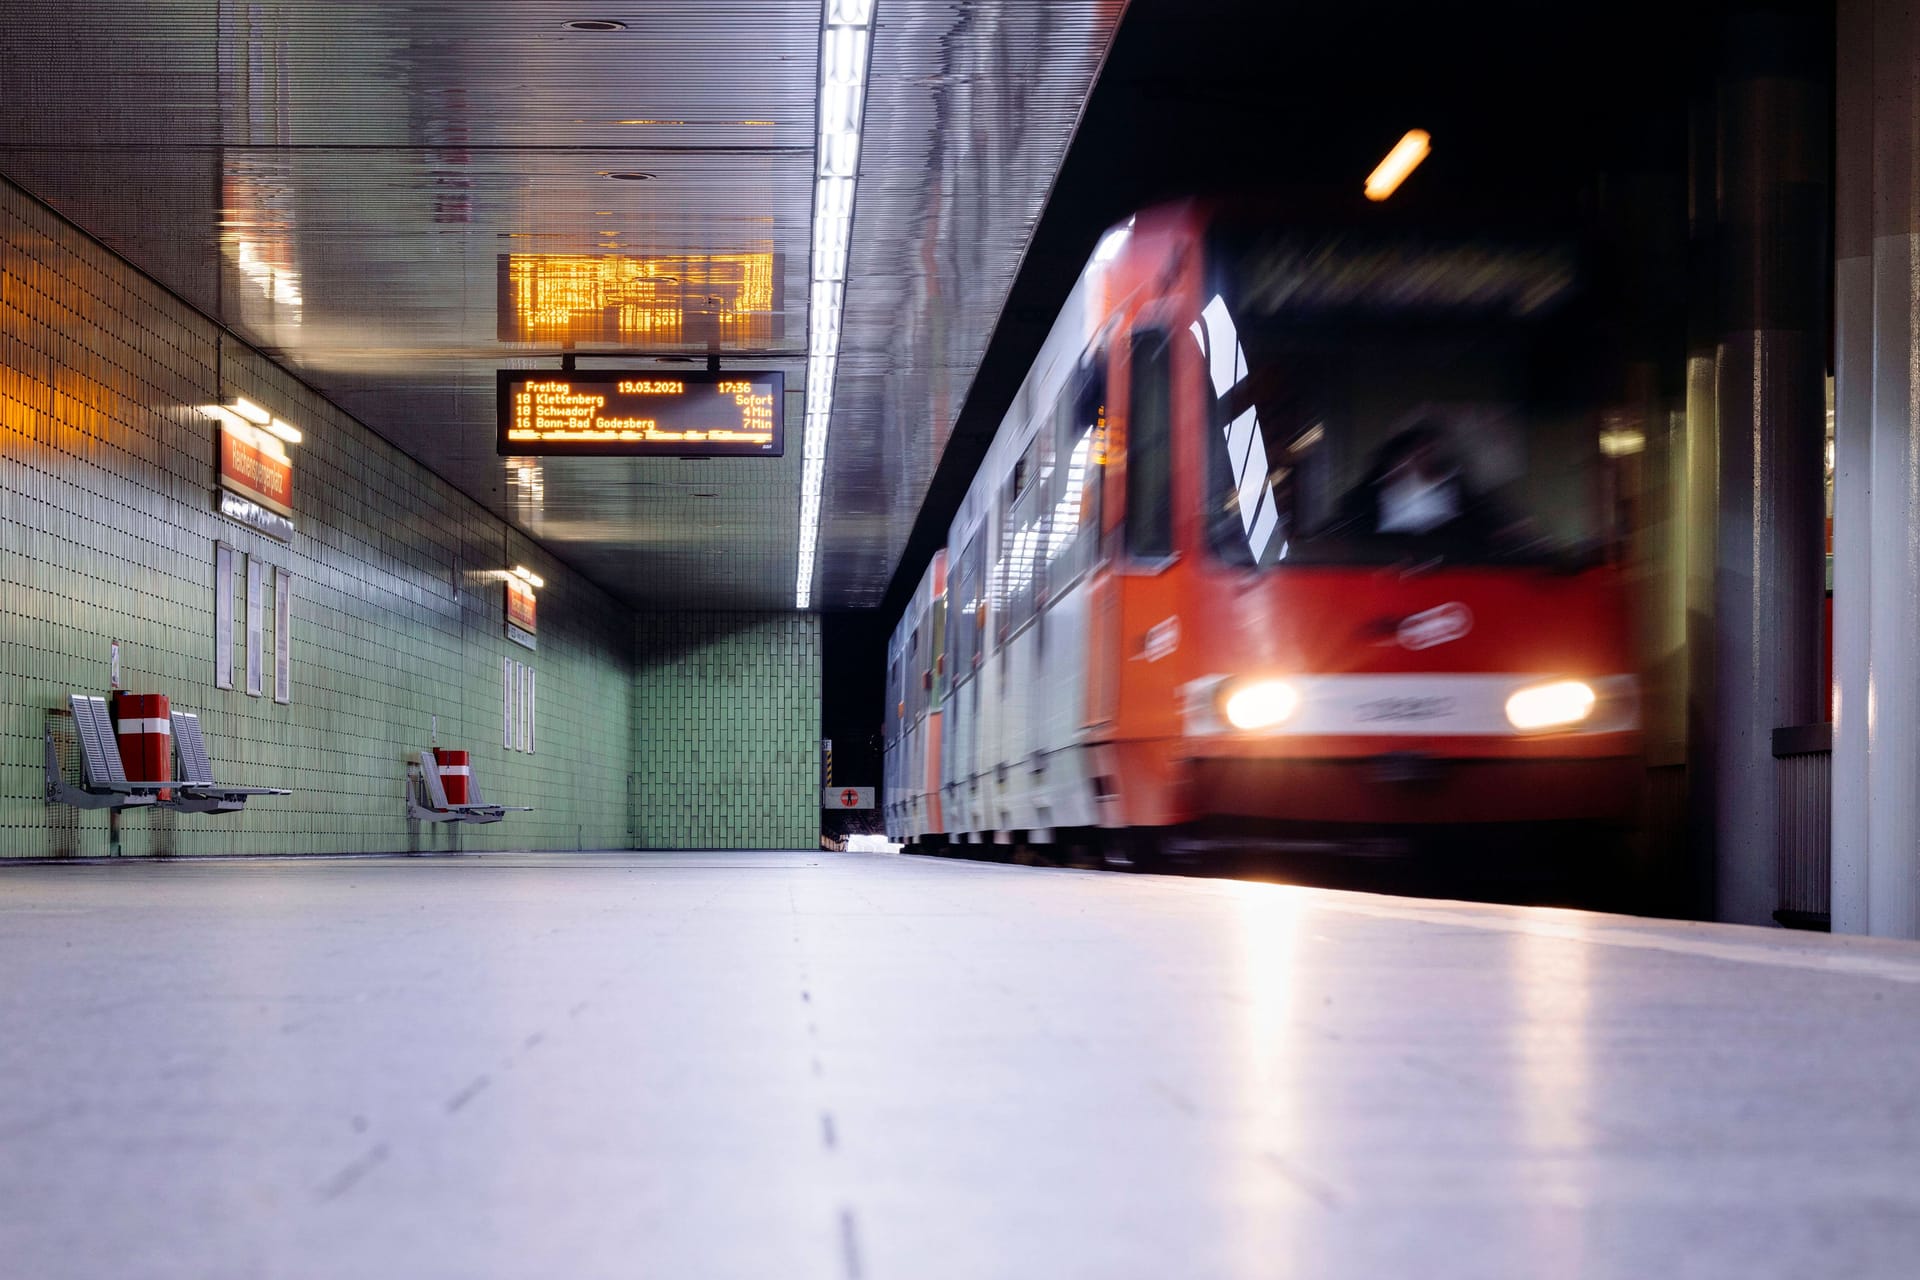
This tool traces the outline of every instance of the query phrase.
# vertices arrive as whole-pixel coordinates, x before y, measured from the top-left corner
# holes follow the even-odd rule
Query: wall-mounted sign
[[[284,542],[292,542],[294,530],[293,521],[229,490],[222,489],[219,494],[218,509],[221,515]]]
[[[283,444],[274,436],[243,421],[238,423],[223,423],[221,429],[220,480],[222,486],[270,510],[288,517],[292,515],[292,466]]]
[[[237,397],[231,405],[201,405],[200,411],[220,424],[218,471],[221,514],[285,542],[292,540],[292,463],[285,446],[303,439],[298,429],[245,398]]]
[[[722,373],[703,371],[577,371],[557,373],[504,370],[498,372],[498,451],[502,456],[566,455],[698,457],[717,456],[779,457],[784,449],[784,374],[775,371]]]
[[[832,810],[864,810],[874,808],[874,787],[826,786],[822,794],[822,808]]]
[[[516,578],[509,577],[505,583],[506,627],[507,638],[530,649],[537,648],[537,601],[533,586]]]

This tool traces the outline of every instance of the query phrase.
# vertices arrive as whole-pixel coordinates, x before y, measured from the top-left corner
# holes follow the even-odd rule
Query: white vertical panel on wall
[[[290,604],[291,574],[284,568],[277,568],[275,573],[274,606],[275,663],[274,668],[274,702],[288,705],[291,701],[291,645]]]
[[[516,749],[523,752],[527,750],[529,719],[527,700],[527,669],[525,664],[516,662],[516,693],[518,705]]]
[[[256,556],[248,555],[247,560],[246,618],[247,622],[246,647],[246,693],[250,696],[260,696],[263,691],[264,597],[264,565]]]
[[[503,746],[511,750],[515,744],[515,692],[514,669],[516,664],[510,659],[503,659]]]
[[[215,560],[215,688],[229,690],[233,688],[234,588],[233,547],[217,541]]]

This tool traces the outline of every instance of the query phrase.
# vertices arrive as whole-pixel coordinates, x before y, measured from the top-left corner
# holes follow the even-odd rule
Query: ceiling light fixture
[[[1376,202],[1383,201],[1393,194],[1405,179],[1430,153],[1430,135],[1424,130],[1414,129],[1407,132],[1383,159],[1366,180],[1364,191],[1367,198]]]
[[[524,566],[517,566],[511,571],[513,575],[535,588],[544,588],[544,580]]]
[[[267,410],[243,397],[236,397],[232,405],[233,411],[254,424],[265,426],[271,421],[271,415]]]
[[[837,365],[871,35],[873,0],[825,0],[822,36],[808,340],[802,484],[795,608],[808,609],[811,604],[827,445]]]
[[[215,404],[197,406],[199,411],[205,416],[214,420],[227,427],[244,430],[250,428],[251,424],[227,407]]]
[[[236,396],[230,406],[213,404],[198,406],[199,411],[205,416],[219,422],[225,427],[253,440],[264,440],[263,432],[290,444],[300,444],[304,437],[298,429],[247,398]]]

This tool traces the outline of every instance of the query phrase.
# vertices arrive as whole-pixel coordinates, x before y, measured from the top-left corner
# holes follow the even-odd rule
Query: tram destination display
[[[498,373],[498,453],[503,456],[556,455],[700,457],[717,456],[780,457],[784,448],[784,376],[781,372],[645,371],[602,370],[549,372],[504,369]]]

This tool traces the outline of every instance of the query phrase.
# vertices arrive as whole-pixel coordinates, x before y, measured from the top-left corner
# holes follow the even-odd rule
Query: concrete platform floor
[[[0,1275],[12,1277],[749,1277],[845,1280],[939,1277],[1811,1277],[1920,1275],[1920,947],[1533,909],[1427,902],[1236,882],[1056,871],[872,855],[613,854],[0,867]]]

